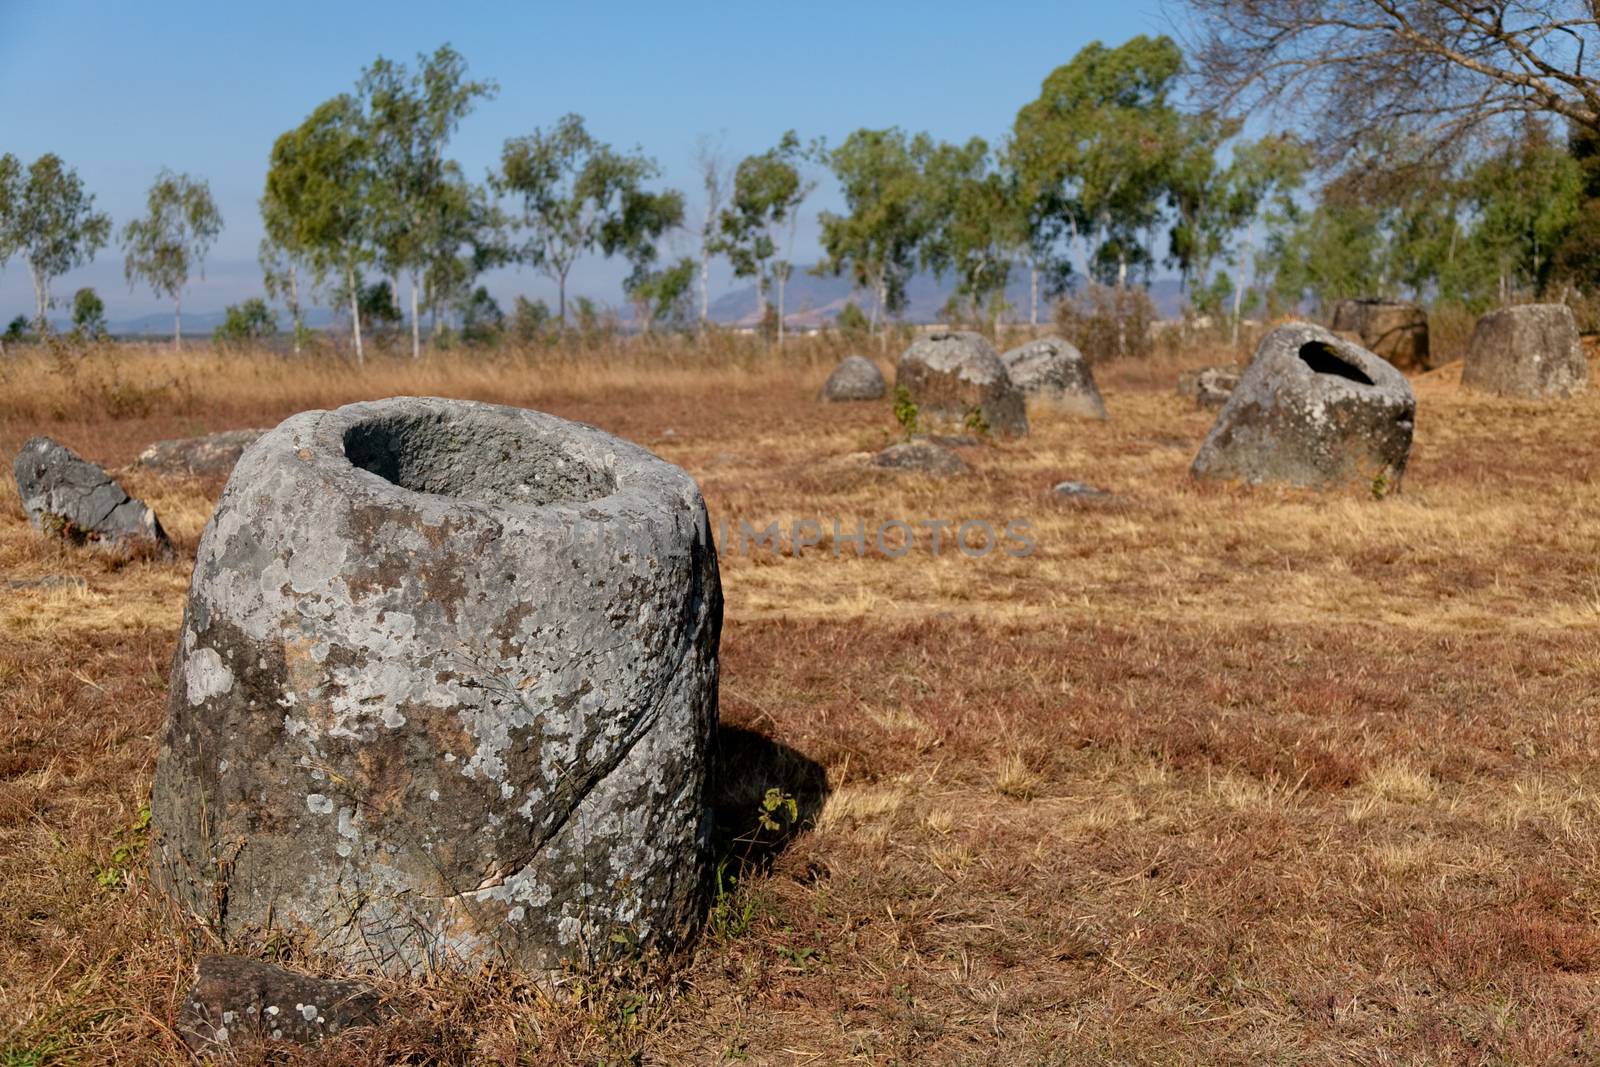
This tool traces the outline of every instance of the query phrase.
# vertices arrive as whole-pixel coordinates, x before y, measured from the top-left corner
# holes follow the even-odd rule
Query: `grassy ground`
[[[753,1063],[1585,1063],[1600,1056],[1600,436],[1600,389],[1561,405],[1464,395],[1454,366],[1419,379],[1416,445],[1403,491],[1386,499],[1195,486],[1186,468],[1211,419],[1170,394],[1177,367],[1215,360],[1214,352],[1099,370],[1111,417],[1104,425],[1038,416],[1030,437],[969,451],[973,473],[943,483],[870,471],[853,456],[893,438],[889,404],[825,407],[812,398],[836,351],[818,345],[779,361],[745,355],[382,363],[363,372],[250,357],[103,352],[83,359],[29,357],[0,370],[0,453],[43,431],[109,465],[127,464],[152,439],[273,422],[296,410],[397,393],[436,393],[516,403],[590,421],[645,444],[691,471],[730,530],[771,521],[1028,520],[1032,556],[932,554],[925,531],[901,559],[829,546],[742,555],[724,545],[723,825],[738,835],[769,785],[798,794],[808,814],[798,833],[726,884],[706,935],[687,957],[572,977],[554,994],[501,971],[384,986],[402,1016],[388,1027],[301,1055],[300,1062]],[[177,562],[119,561],[44,545],[26,526],[9,479],[0,489],[0,576],[82,575],[86,590],[0,591],[0,1065],[178,1059],[171,1023],[204,937],[175,923],[147,885],[138,813],[147,800],[173,642],[195,543],[221,485],[127,473],[127,487],[153,504],[181,547]],[[1061,503],[1047,491],[1069,477],[1114,490],[1109,503]],[[244,946],[310,966],[291,946]]]

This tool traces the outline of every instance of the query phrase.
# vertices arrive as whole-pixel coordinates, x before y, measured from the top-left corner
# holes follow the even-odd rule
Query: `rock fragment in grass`
[[[227,937],[270,926],[313,938],[319,952],[352,968],[408,973],[491,959],[538,971],[686,939],[703,919],[711,853],[707,782],[722,605],[717,565],[703,499],[692,477],[645,450],[591,427],[516,408],[429,398],[400,398],[295,415],[245,451],[200,542],[177,652],[152,801],[152,862],[157,885]]]
[[[886,393],[885,379],[875,363],[859,355],[849,355],[840,362],[829,376],[821,390],[821,398],[828,401],[841,402],[871,401],[881,399]]]
[[[1588,380],[1588,369],[1574,315],[1566,305],[1556,304],[1514,306],[1491,312],[1479,318],[1463,368],[1462,385],[1467,388],[1525,398],[1565,398],[1585,390]]]
[[[876,467],[903,473],[916,473],[937,476],[948,476],[960,473],[966,469],[966,464],[956,453],[945,447],[926,440],[914,440],[893,445],[874,455],[870,463]]]
[[[1315,325],[1299,323],[1273,329],[1263,340],[1200,449],[1191,468],[1195,477],[1257,484],[1278,483],[1323,488],[1352,484],[1384,493],[1398,488],[1407,462],[1413,434],[1415,399],[1407,379],[1380,357]]]
[[[1054,486],[1052,493],[1057,496],[1062,498],[1080,501],[1104,501],[1112,499],[1114,494],[1108,491],[1083,482],[1069,480],[1061,482]]]
[[[1177,385],[1177,395],[1194,401],[1197,409],[1216,410],[1223,406],[1239,383],[1241,372],[1238,367],[1212,366],[1181,372]]]
[[[359,982],[322,979],[252,959],[214,954],[201,957],[195,982],[179,1009],[176,1028],[186,1045],[199,1057],[215,1052],[218,1047],[249,1040],[269,1039],[311,1045],[348,1029],[379,1024],[388,1015],[376,990]]]
[[[153,511],[143,502],[131,497],[106,471],[48,437],[38,436],[26,441],[14,462],[13,468],[20,498],[32,525],[43,534],[76,544],[108,549],[171,552],[170,540]]]
[[[160,441],[149,446],[136,458],[135,465],[164,475],[209,475],[230,473],[244,450],[267,432],[261,429],[244,429],[215,433],[198,437]]]
[[[1106,409],[1088,363],[1076,346],[1058,337],[1043,337],[1007,351],[1001,358],[1012,381],[1029,401],[1046,405],[1063,412],[1087,418],[1106,419]]]

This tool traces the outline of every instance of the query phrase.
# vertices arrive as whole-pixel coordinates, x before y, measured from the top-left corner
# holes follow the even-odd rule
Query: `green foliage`
[[[1090,272],[1102,281],[1122,283],[1130,269],[1142,268],[1147,275],[1155,260],[1142,238],[1160,222],[1163,196],[1172,188],[1182,157],[1198,139],[1213,139],[1213,132],[1198,134],[1169,101],[1184,63],[1180,49],[1170,38],[1140,35],[1113,49],[1095,41],[1045,79],[1038,98],[1020,109],[1013,127],[1013,156],[1035,247],[1048,251],[1058,291],[1072,271],[1063,245],[1080,244]]]
[[[360,288],[358,302],[359,312],[363,321],[369,323],[377,331],[390,330],[403,321],[403,314],[396,301],[392,286],[385,278]]]
[[[425,287],[432,308],[467,294],[475,264],[482,262],[474,247],[487,243],[481,234],[488,211],[481,195],[466,182],[459,165],[443,157],[449,138],[480,99],[492,98],[497,88],[492,82],[466,80],[466,61],[447,44],[428,56],[419,54],[415,71],[381,56],[363,72],[355,93],[364,115],[364,138],[372,172],[370,191],[371,238],[379,267],[390,276],[410,275],[414,310]],[[420,355],[420,326],[412,317],[413,356]]]
[[[463,340],[470,345],[492,344],[504,327],[505,317],[499,305],[485,287],[479,286],[465,299],[460,302],[459,309],[461,316],[461,335]]]
[[[854,336],[863,335],[870,331],[871,325],[869,320],[853,300],[847,302],[840,311],[835,320],[835,325],[839,330],[847,335]]]
[[[965,298],[975,320],[988,309],[997,317],[1002,306],[996,298],[1004,294],[1014,254],[1027,242],[1026,223],[1017,198],[1017,184],[1012,176],[1002,171],[983,139],[974,137],[964,145],[940,144],[931,148],[923,162],[923,206],[927,236],[922,244],[921,261],[940,276],[950,270],[958,283],[954,299]]]
[[[1371,139],[1346,170],[1323,186],[1312,211],[1287,210],[1267,243],[1266,266],[1283,301],[1291,304],[1307,293],[1326,309],[1339,299],[1368,296],[1443,300],[1480,310],[1493,304],[1541,297],[1559,273],[1582,275],[1584,259],[1570,243],[1583,222],[1584,167],[1539,124],[1530,122],[1518,138],[1488,156],[1468,159],[1453,169],[1441,171],[1422,160],[1409,164],[1397,156],[1403,146]]]
[[[813,187],[804,180],[798,165],[804,156],[797,134],[792,129],[784,134],[778,145],[762,153],[746,157],[735,169],[730,205],[719,216],[719,238],[711,244],[713,251],[727,256],[737,278],[755,278],[761,317],[765,317],[769,290],[776,279],[788,280],[788,264],[774,261],[779,252],[778,228],[794,221],[799,207]]]
[[[27,335],[29,321],[26,315],[19,314],[12,319],[5,330],[3,337],[4,341],[21,342]]]
[[[105,335],[107,331],[104,303],[93,288],[83,287],[76,291],[73,298],[72,320],[76,331],[80,336],[91,339],[98,338]]]
[[[241,304],[226,307],[224,322],[213,331],[213,342],[224,348],[240,348],[261,343],[276,335],[277,331],[276,317],[262,298],[249,298]]]
[[[147,194],[147,216],[127,222],[120,237],[125,254],[125,277],[131,285],[141,280],[158,295],[172,299],[179,308],[176,333],[181,341],[181,296],[188,283],[191,269],[203,270],[204,256],[224,225],[206,182],[163,169]]]
[[[54,304],[49,292],[51,280],[89,262],[107,240],[111,226],[109,216],[93,210],[94,196],[85,192],[80,177],[57,156],[47,152],[24,171],[17,157],[7,154],[0,156],[0,267],[16,254],[28,265],[35,292],[35,327],[41,334],[48,331],[47,310]]]
[[[361,108],[352,96],[343,94],[319,105],[298,127],[279,136],[272,149],[261,209],[272,263],[281,264],[277,272],[284,285],[293,284],[287,268],[303,265],[316,286],[331,289],[330,295],[349,304],[358,361],[362,357],[359,305],[359,275],[374,260],[372,211],[369,196],[373,175]]]
[[[553,318],[551,311],[543,300],[528,301],[524,296],[518,295],[514,303],[511,326],[511,334],[518,343],[528,344],[551,340],[550,328]]]
[[[147,805],[141,808],[133,824],[118,831],[113,838],[113,846],[107,862],[97,866],[95,878],[100,887],[109,890],[120,890],[126,886],[128,872],[142,858],[147,846],[152,809]]]
[[[906,304],[906,283],[915,266],[928,224],[921,165],[933,148],[925,134],[910,139],[900,129],[857,130],[826,157],[840,185],[848,214],[824,212],[819,215],[824,260],[816,269],[836,276],[848,270],[856,286],[870,290],[875,296],[871,322],[874,330],[883,316],[898,314]]]
[[[980,407],[974,407],[965,413],[963,421],[964,428],[969,432],[982,437],[987,437],[990,431],[990,427]]]
[[[896,385],[893,409],[894,417],[908,439],[917,432],[919,413],[918,407],[914,402],[907,387],[903,385]]]
[[[651,192],[643,186],[660,172],[655,162],[639,153],[624,154],[589,135],[580,116],[568,113],[552,129],[505,141],[500,170],[493,180],[498,191],[520,199],[521,211],[509,224],[524,239],[510,252],[516,259],[543,272],[558,285],[557,319],[566,324],[566,283],[571,267],[582,254],[597,250],[606,256],[622,254],[640,274],[656,257],[655,240],[683,222],[683,197],[678,191]]]
[[[624,284],[625,291],[634,305],[639,328],[647,333],[657,326],[683,330],[693,323],[692,293],[697,267],[692,259],[684,257],[669,267],[631,276]]]

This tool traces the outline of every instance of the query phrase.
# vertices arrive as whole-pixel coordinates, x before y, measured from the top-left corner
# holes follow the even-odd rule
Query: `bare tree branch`
[[[1600,82],[1585,73],[1584,62],[1592,44],[1600,44],[1600,0],[1182,0],[1194,17],[1191,52],[1203,102],[1224,109],[1268,108],[1288,113],[1320,142],[1325,158],[1334,159],[1375,136],[1405,135],[1442,149],[1455,142],[1501,131],[1509,116],[1546,115],[1600,133]]]

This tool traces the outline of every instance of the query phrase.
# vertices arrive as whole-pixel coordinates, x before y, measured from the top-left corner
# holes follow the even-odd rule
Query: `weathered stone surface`
[[[1574,316],[1568,306],[1557,304],[1513,306],[1485,314],[1478,321],[1463,368],[1462,383],[1465,387],[1513,396],[1533,398],[1562,398],[1581,392],[1588,383],[1588,369]]]
[[[1197,408],[1215,410],[1223,406],[1239,383],[1241,372],[1237,367],[1214,366],[1185,371],[1180,374],[1177,385],[1177,395],[1194,400]]]
[[[1337,334],[1345,332],[1352,334],[1359,344],[1401,370],[1422,370],[1435,366],[1430,354],[1428,320],[1425,310],[1413,304],[1372,299],[1342,300],[1335,308],[1330,329]]]
[[[878,400],[884,396],[886,389],[884,377],[875,363],[859,355],[850,355],[841,361],[827,379],[821,391],[821,398],[830,401],[841,402]]]
[[[709,851],[706,753],[716,717],[717,658],[722,602],[714,547],[700,490],[686,473],[636,446],[587,426],[520,409],[428,398],[402,398],[295,415],[245,451],[201,540],[177,653],[153,797],[153,868],[158,885],[228,935],[271,924],[314,936],[315,948],[354,967],[400,972],[484,957],[535,967],[689,936],[702,917]]]
[[[1240,382],[1241,372],[1236,369],[1224,368],[1212,368],[1202,372],[1196,381],[1195,401],[1198,408],[1208,410],[1217,410],[1224,406]]]
[[[1259,483],[1275,482],[1320,487],[1348,483],[1397,489],[1405,468],[1412,439],[1415,403],[1411,387],[1402,374],[1376,355],[1309,324],[1292,324],[1273,330],[1264,339],[1195,458],[1191,471],[1198,477]]]
[[[897,387],[904,386],[918,409],[919,424],[932,431],[969,429],[969,419],[976,414],[993,434],[1008,436],[1024,435],[1028,428],[1023,395],[1013,383],[991,344],[980,334],[963,331],[939,331],[916,340],[900,358],[896,374]]]
[[[1075,346],[1058,337],[1040,338],[1006,352],[1001,358],[1011,380],[1028,400],[1045,403],[1064,412],[1089,418],[1102,419],[1106,418],[1106,409],[1087,362]]]
[[[1108,491],[1083,482],[1070,480],[1061,482],[1054,486],[1052,492],[1059,497],[1079,501],[1102,501],[1111,499],[1115,495]]]
[[[14,462],[14,473],[22,503],[33,526],[45,534],[81,544],[120,549],[153,548],[169,552],[171,543],[153,511],[143,502],[133,498],[100,467],[85,460],[53,439],[40,436],[26,441]]]
[[[156,442],[144,450],[135,461],[136,466],[169,475],[200,475],[223,474],[230,472],[244,450],[267,432],[261,428],[219,432],[199,437]]]
[[[966,464],[957,454],[947,448],[927,440],[914,440],[893,445],[874,455],[871,462],[876,467],[902,472],[927,474],[937,476],[947,476],[959,473],[966,469]]]
[[[267,1038],[309,1045],[351,1028],[379,1024],[387,1014],[376,991],[361,983],[317,978],[251,959],[213,954],[200,958],[196,981],[178,1011],[177,1030],[191,1050],[200,1056],[242,1039]]]

